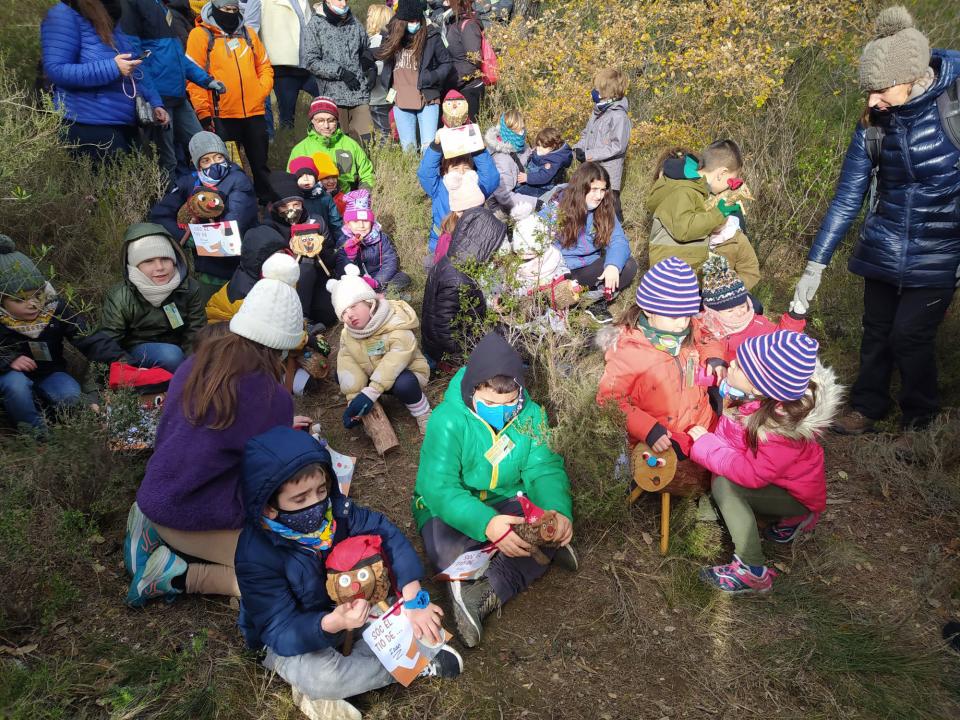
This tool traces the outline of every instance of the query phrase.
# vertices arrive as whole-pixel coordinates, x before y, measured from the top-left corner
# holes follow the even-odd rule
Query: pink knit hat
[[[310,120],[317,114],[322,112],[330,114],[339,119],[339,109],[335,101],[328,97],[321,96],[315,98],[311,103],[308,116]]]
[[[343,214],[343,221],[348,222],[356,220],[375,222],[375,216],[371,208],[371,197],[369,189],[359,189],[350,192],[344,195],[345,207]]]

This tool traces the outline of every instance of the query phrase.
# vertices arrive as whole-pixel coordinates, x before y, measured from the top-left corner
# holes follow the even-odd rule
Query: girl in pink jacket
[[[818,342],[808,336],[792,331],[783,330],[743,340],[719,389],[727,407],[713,433],[697,425],[687,432],[694,441],[689,457],[713,473],[711,493],[732,536],[735,552],[732,563],[702,569],[700,579],[729,594],[771,591],[774,571],[766,567],[756,520],[757,514],[777,520],[766,529],[765,536],[776,543],[790,543],[799,532],[812,530],[826,505],[826,486],[823,449],[817,442],[818,435],[829,426],[841,401],[842,389],[836,382],[834,372],[817,363]]]

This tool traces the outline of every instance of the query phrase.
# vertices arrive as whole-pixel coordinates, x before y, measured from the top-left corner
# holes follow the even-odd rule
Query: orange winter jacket
[[[695,348],[698,352],[702,366],[709,358],[723,358],[723,344],[706,339],[698,318],[691,319],[691,336],[686,339],[677,358],[652,346],[640,329],[622,327],[605,354],[606,366],[598,387],[597,402],[615,401],[626,416],[626,425],[631,447],[640,442],[646,442],[649,433],[658,423],[667,429],[685,454],[690,453],[691,439],[685,432],[694,425],[701,425],[711,430],[717,419],[710,405],[706,387],[695,384],[688,386],[686,376],[687,359]]]
[[[264,100],[271,92],[273,85],[273,69],[266,52],[256,32],[250,28],[244,26],[231,36],[227,36],[219,27],[198,17],[188,37],[186,51],[187,56],[227,86],[227,92],[221,95],[219,101],[219,117],[237,119],[265,114]],[[189,99],[202,123],[214,114],[212,92],[188,82]]]

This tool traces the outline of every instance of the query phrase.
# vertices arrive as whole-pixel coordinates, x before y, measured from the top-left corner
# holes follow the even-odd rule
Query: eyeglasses
[[[335,118],[316,118],[313,120],[314,124],[325,125],[330,125],[335,126],[338,124],[338,120]]]

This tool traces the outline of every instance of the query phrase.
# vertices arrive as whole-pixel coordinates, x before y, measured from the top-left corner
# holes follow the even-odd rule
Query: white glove
[[[207,89],[216,92],[220,94],[225,94],[227,91],[225,84],[221,81],[214,79],[208,84]]]
[[[805,314],[817,291],[820,284],[823,271],[827,265],[809,260],[803,273],[796,286],[794,297],[789,309],[794,312],[800,314]]]

